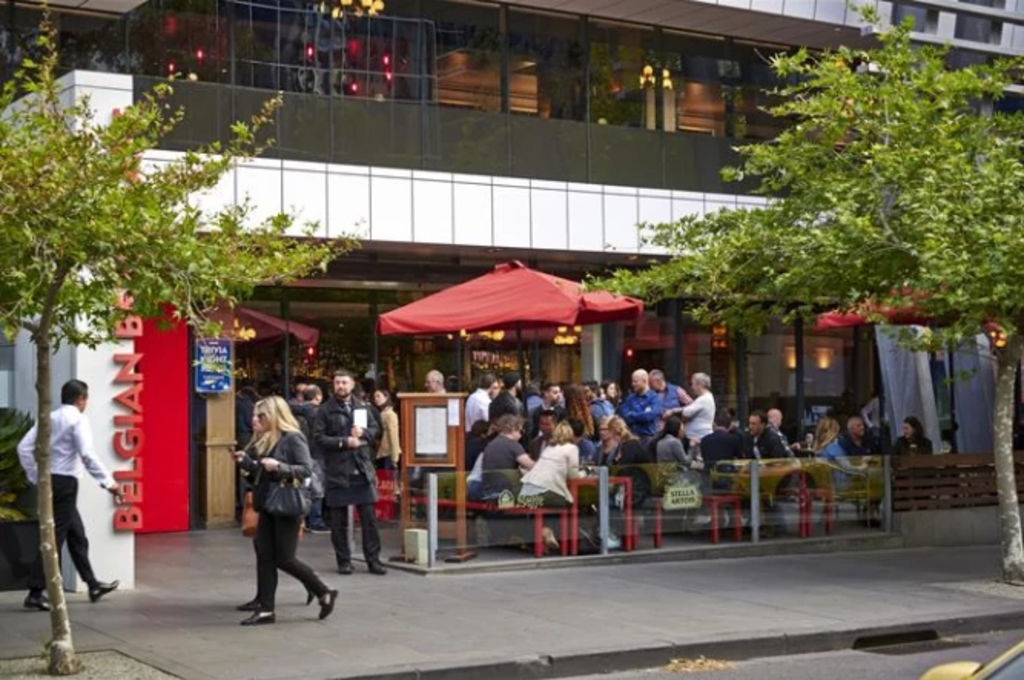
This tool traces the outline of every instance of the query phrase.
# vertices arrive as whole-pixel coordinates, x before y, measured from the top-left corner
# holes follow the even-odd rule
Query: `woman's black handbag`
[[[309,492],[305,484],[295,478],[291,480],[283,480],[277,484],[272,483],[269,488],[264,503],[264,511],[273,516],[292,518],[297,518],[307,515],[311,506],[311,500]]]

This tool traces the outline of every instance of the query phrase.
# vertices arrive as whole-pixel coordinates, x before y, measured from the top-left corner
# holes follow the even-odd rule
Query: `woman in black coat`
[[[260,513],[255,542],[257,557],[258,594],[259,605],[250,617],[242,621],[242,625],[258,625],[275,623],[274,610],[278,568],[300,580],[309,592],[318,598],[320,606],[319,618],[324,619],[331,613],[338,593],[327,587],[311,568],[296,557],[301,517],[288,517],[267,513],[265,506],[271,487],[281,482],[302,483],[311,475],[312,461],[306,440],[283,398],[272,396],[255,404],[253,420],[254,441],[247,451],[236,451],[234,455],[236,462],[254,486],[253,506]]]

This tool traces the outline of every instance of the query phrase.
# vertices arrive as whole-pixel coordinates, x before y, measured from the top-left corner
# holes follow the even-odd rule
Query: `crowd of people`
[[[783,414],[778,408],[751,412],[742,428],[733,409],[717,407],[709,375],[694,372],[687,388],[671,383],[662,370],[637,370],[631,375],[631,389],[623,394],[615,382],[549,383],[524,385],[518,372],[481,373],[465,403],[465,468],[469,500],[502,506],[566,508],[575,502],[570,482],[605,465],[616,475],[633,477],[631,503],[637,508],[652,491],[651,465],[661,480],[693,479],[706,491],[710,490],[709,474],[721,460],[816,456],[832,468],[837,489],[867,469],[864,457],[879,453],[879,437],[870,432],[861,414],[841,420],[831,415],[821,417],[811,438],[791,443],[782,430]],[[273,484],[306,483],[312,500],[304,519],[307,532],[330,532],[339,574],[352,574],[347,508],[355,507],[361,524],[362,551],[370,573],[387,574],[380,558],[381,544],[376,520],[377,470],[395,470],[401,461],[400,423],[392,396],[386,388],[358,383],[350,371],[335,372],[330,397],[316,384],[297,382],[289,402],[275,396],[256,400],[240,390],[239,423],[248,422],[238,435],[250,444],[235,454],[242,472],[253,487],[260,519],[254,542],[258,567],[257,596],[238,608],[253,612],[246,624],[272,623],[277,568],[296,577],[306,586],[310,601],[319,600],[323,617],[330,613],[336,594],[294,556],[300,518],[283,522],[265,512],[266,495]],[[894,450],[903,455],[932,452],[919,420],[909,417]],[[443,393],[456,387],[438,370],[428,372],[423,388],[430,393]],[[543,541],[550,550],[559,548],[553,529],[544,526]],[[622,510],[621,489],[615,489],[619,499],[611,507]]]
[[[783,413],[777,408],[750,413],[744,430],[730,409],[716,407],[710,376],[699,372],[690,377],[689,390],[668,381],[661,370],[632,372],[630,393],[623,395],[614,381],[524,386],[518,372],[482,373],[465,405],[467,491],[470,499],[528,507],[567,507],[575,502],[570,483],[603,465],[633,478],[632,505],[639,506],[653,483],[645,468],[654,465],[662,477],[699,475],[706,487],[707,473],[721,461],[733,459],[772,459],[811,454],[831,466],[837,490],[866,471],[865,457],[880,454],[881,437],[869,427],[864,415],[850,415],[843,424],[831,414],[821,417],[808,441],[791,443],[782,431]],[[401,427],[391,393],[379,385],[358,383],[351,371],[334,372],[329,397],[318,384],[298,381],[288,402],[276,394],[261,397],[245,384],[237,391],[236,437],[242,447],[233,453],[257,515],[253,539],[257,568],[256,597],[237,608],[251,613],[243,625],[273,624],[278,570],[299,579],[307,591],[307,605],[318,600],[321,620],[332,613],[338,593],[295,555],[302,525],[310,532],[330,532],[339,574],[354,573],[349,544],[348,508],[356,508],[361,525],[362,552],[370,574],[385,575],[376,516],[378,470],[393,470],[401,463]],[[118,582],[100,582],[91,571],[84,529],[76,508],[78,478],[83,468],[119,499],[120,490],[93,452],[88,420],[83,417],[88,399],[88,386],[72,380],[61,388],[61,406],[52,413],[54,513],[58,548],[66,544],[94,602],[118,587]],[[930,454],[933,449],[919,419],[906,417],[892,452],[897,455]],[[47,611],[41,560],[35,561],[25,608]],[[36,481],[32,451],[37,431],[33,427],[18,445],[19,458],[30,482]],[[433,394],[456,387],[437,370],[428,372],[424,388]],[[542,540],[551,549],[559,547],[553,531],[545,526]]]

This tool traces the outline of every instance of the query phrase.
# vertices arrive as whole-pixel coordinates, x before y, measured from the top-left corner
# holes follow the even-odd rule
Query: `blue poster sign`
[[[201,339],[196,341],[195,374],[195,388],[198,393],[223,393],[229,391],[231,386],[232,365],[231,358],[231,341],[224,339]]]

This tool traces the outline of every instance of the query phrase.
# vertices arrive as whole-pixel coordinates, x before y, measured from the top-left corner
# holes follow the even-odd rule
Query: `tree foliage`
[[[252,120],[233,124],[231,141],[191,151],[169,161],[145,158],[183,117],[166,103],[172,87],[164,83],[105,124],[97,120],[87,99],[72,102],[56,75],[58,60],[53,25],[43,24],[38,43],[38,61],[26,60],[0,93],[0,331],[8,337],[25,329],[36,349],[38,434],[34,453],[39,471],[38,490],[41,552],[51,608],[52,639],[47,646],[51,674],[71,674],[78,670],[57,559],[50,473],[50,352],[64,342],[94,346],[114,339],[115,327],[129,315],[161,318],[167,311],[205,335],[218,332],[212,313],[247,296],[256,285],[282,282],[324,269],[331,258],[354,244],[349,238],[327,243],[313,238],[314,224],[298,227],[289,216],[279,214],[259,222],[252,219],[248,202],[211,212],[200,208],[198,197],[214,188],[225,174],[262,150],[258,131],[270,121],[281,98],[271,99]]]
[[[749,330],[760,329],[770,317],[809,316],[824,306],[872,310],[913,306],[945,327],[932,341],[973,336],[985,322],[996,322],[1008,335],[1024,331],[1024,281],[1011,275],[1024,256],[1022,145],[1024,141],[1024,116],[981,112],[984,103],[1000,98],[1019,70],[1019,63],[1008,61],[959,69],[947,68],[948,49],[911,45],[909,25],[882,32],[879,48],[866,51],[843,47],[819,54],[803,50],[773,57],[772,68],[786,85],[777,91],[785,100],[771,110],[793,124],[770,143],[741,147],[743,166],[724,170],[728,178],[758,180],[767,205],[685,218],[677,223],[648,226],[646,236],[669,252],[672,260],[639,272],[619,272],[604,284],[649,298],[685,296],[697,299],[697,314]]]
[[[824,308],[837,307],[883,322],[891,310],[935,320],[935,332],[900,334],[905,347],[940,349],[974,337],[986,326],[1005,334],[992,348],[997,361],[994,427],[994,452],[1002,544],[1002,570],[1005,580],[1024,583],[1024,554],[1012,446],[1014,386],[1024,330],[1024,279],[1015,275],[1024,257],[1024,115],[992,112],[991,107],[1022,74],[1021,62],[1008,60],[956,69],[949,68],[949,49],[912,45],[910,23],[881,32],[878,47],[867,51],[843,47],[814,55],[806,49],[773,58],[772,67],[786,85],[777,91],[785,100],[771,110],[792,124],[772,142],[742,147],[742,167],[725,169],[727,178],[756,180],[766,200],[764,206],[715,213],[648,228],[648,238],[668,251],[672,259],[639,272],[618,272],[602,285],[649,298],[682,296],[693,298],[697,317],[724,323],[741,332],[759,332],[771,318],[811,318]]]
[[[161,85],[105,125],[98,124],[87,100],[65,102],[54,75],[57,57],[50,35],[44,31],[40,39],[43,56],[39,62],[27,61],[0,95],[0,180],[0,323],[8,335],[23,327],[36,334],[46,308],[53,308],[52,341],[94,345],[111,338],[113,329],[128,313],[159,317],[165,304],[172,303],[179,317],[197,327],[204,326],[213,307],[243,298],[258,284],[280,282],[324,268],[331,257],[353,245],[347,238],[333,243],[312,240],[315,223],[298,227],[288,215],[279,214],[254,225],[247,202],[213,213],[203,211],[195,197],[213,189],[227,171],[263,149],[257,142],[258,130],[271,120],[280,99],[271,99],[251,121],[234,123],[232,141],[187,152],[175,161],[146,163],[144,157],[183,117],[165,103],[173,85]],[[118,304],[122,292],[132,297],[131,311]]]

